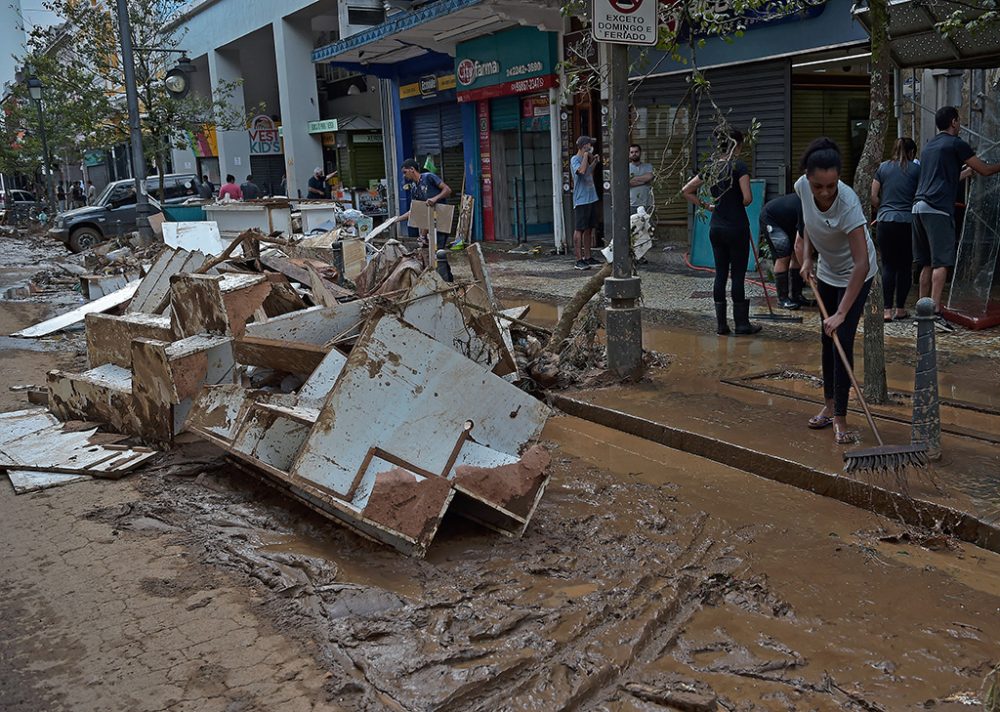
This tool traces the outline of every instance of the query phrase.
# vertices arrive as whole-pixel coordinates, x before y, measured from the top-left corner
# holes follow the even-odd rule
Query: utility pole
[[[136,198],[136,224],[142,244],[147,245],[152,242],[152,233],[148,219],[150,213],[148,199],[144,191],[145,181],[145,166],[141,132],[137,87],[135,77],[135,67],[131,31],[127,0],[117,0],[118,21],[126,88],[127,105],[129,117],[129,128]]]
[[[641,313],[638,303],[641,293],[641,280],[634,272],[631,247],[628,152],[630,113],[628,97],[628,45],[655,45],[658,40],[657,0],[592,0],[592,33],[596,41],[608,43],[606,72],[608,76],[609,99],[611,190],[611,230],[613,253],[612,276],[605,280],[605,293],[611,303],[606,313],[608,367],[620,378],[639,378],[642,373],[642,334]]]
[[[36,105],[38,116],[40,139],[42,144],[44,165],[46,178],[46,187],[49,211],[49,219],[52,220],[58,212],[55,199],[55,191],[53,185],[53,179],[51,167],[51,157],[49,151],[44,121],[44,114],[42,106],[42,92],[44,88],[41,82],[34,74],[33,68],[27,66],[24,71],[30,97]]]

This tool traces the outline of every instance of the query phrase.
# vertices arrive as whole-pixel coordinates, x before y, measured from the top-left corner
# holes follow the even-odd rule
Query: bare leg
[[[590,228],[586,233],[586,238],[582,242],[583,259],[591,259],[591,250],[595,240],[596,232],[594,228]]]
[[[919,297],[922,298],[931,296],[932,272],[932,268],[929,266],[923,266],[919,278]]]
[[[776,273],[785,272],[789,270],[790,263],[794,259],[791,257],[784,257],[782,258],[777,258],[774,262],[774,266],[773,271]]]
[[[933,269],[931,281],[931,296],[934,302],[935,307],[935,311],[940,311],[941,307],[941,298],[948,271],[946,267],[939,267]]]
[[[584,231],[577,230],[573,232],[574,250],[575,257],[578,262],[582,259],[582,248],[585,237]]]

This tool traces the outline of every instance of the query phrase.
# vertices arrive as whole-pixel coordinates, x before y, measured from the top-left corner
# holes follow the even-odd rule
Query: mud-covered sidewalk
[[[120,481],[95,480],[16,497],[6,481],[0,489],[3,622],[0,626],[0,708],[14,710],[539,710],[967,709],[983,697],[983,681],[999,661],[1000,556],[929,532],[898,526],[865,511],[565,415],[551,419],[542,436],[553,457],[551,483],[522,539],[507,539],[460,519],[447,519],[425,560],[406,558],[348,532],[273,490],[205,444],[184,442],[160,462]],[[13,351],[4,339],[3,403],[6,410],[25,406],[8,386],[43,382],[45,370],[78,357],[79,338],[70,336],[54,351]],[[6,334],[44,316],[45,302],[36,306],[0,302]],[[701,351],[698,359],[745,367],[748,346]],[[712,410],[690,394],[688,413],[713,423]],[[760,435],[787,445],[792,436],[772,430]]]

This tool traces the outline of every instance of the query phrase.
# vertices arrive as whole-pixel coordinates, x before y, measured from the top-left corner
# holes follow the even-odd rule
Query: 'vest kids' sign
[[[265,115],[258,115],[251,120],[248,132],[250,141],[250,155],[279,155],[283,154],[282,141],[277,127],[272,119]]]
[[[593,36],[596,41],[637,45],[656,45],[658,38],[657,0],[593,0],[592,27]]]
[[[532,27],[518,27],[461,43],[456,48],[455,71],[458,102],[467,102],[544,90],[556,86],[558,81],[556,72],[557,54],[556,33],[544,32]]]

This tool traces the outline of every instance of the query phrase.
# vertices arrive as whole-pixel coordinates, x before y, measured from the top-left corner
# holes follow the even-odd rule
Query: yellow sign
[[[401,85],[399,91],[399,95],[401,99],[413,98],[422,95],[428,96],[433,95],[433,91],[429,92],[426,85],[422,89],[420,81],[405,85]],[[436,91],[441,92],[456,88],[456,79],[454,73],[450,73],[436,77]]]

